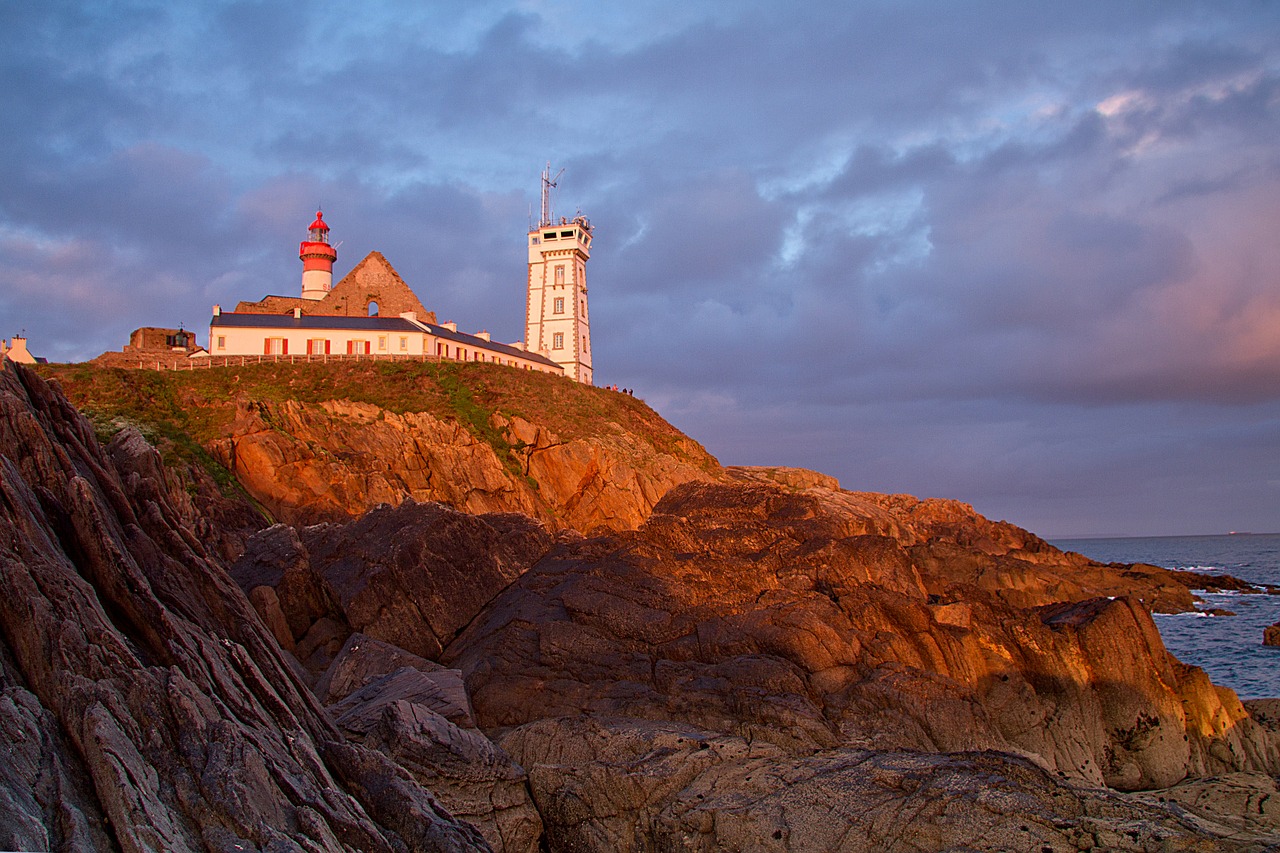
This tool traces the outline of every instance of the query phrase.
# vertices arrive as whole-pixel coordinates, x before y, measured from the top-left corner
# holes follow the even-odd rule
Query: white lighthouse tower
[[[309,240],[300,242],[300,259],[303,263],[302,286],[301,296],[305,299],[320,300],[326,297],[332,286],[333,265],[337,258],[336,249],[329,244],[329,227],[323,220],[321,211],[317,211],[315,220],[309,227]]]
[[[550,193],[563,170],[552,179],[549,163],[542,176],[542,199],[540,222],[528,234],[528,272],[526,318],[526,342],[528,350],[544,355],[563,367],[566,376],[585,384],[592,385],[592,363],[585,269],[592,238],[592,226],[585,216],[556,220],[551,210]]]

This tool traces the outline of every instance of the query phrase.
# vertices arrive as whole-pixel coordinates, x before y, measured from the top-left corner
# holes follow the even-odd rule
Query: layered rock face
[[[252,495],[283,521],[296,524],[346,520],[384,503],[395,505],[409,497],[418,502],[438,501],[470,513],[521,512],[555,527],[625,529],[637,526],[666,491],[684,481],[710,479],[719,467],[697,443],[678,437],[675,452],[664,452],[620,428],[589,438],[563,437],[519,418],[493,417],[493,426],[513,448],[518,468],[503,462],[493,448],[455,420],[442,420],[426,413],[395,414],[368,404],[333,401],[319,405],[246,403],[241,406],[226,438],[215,441],[211,449]]]
[[[1107,791],[1066,785],[1029,761],[997,752],[933,753],[836,748],[800,755],[766,742],[670,723],[630,719],[573,718],[537,722],[517,729],[502,742],[527,766],[551,850],[592,851],[643,849],[876,853],[898,851],[1266,851],[1276,823],[1275,815],[1263,815],[1271,779],[1254,774],[1231,780],[1230,802],[1205,809],[1209,785],[1139,799]],[[1167,804],[1176,795],[1192,808],[1180,812]],[[1239,810],[1226,821],[1215,813]],[[1215,811],[1212,822],[1200,814]]]
[[[1184,666],[1167,654],[1147,610],[1132,598],[1097,598],[1019,610],[970,583],[970,571],[953,578],[929,572],[913,560],[914,534],[882,535],[883,519],[851,513],[831,496],[758,485],[688,484],[667,495],[640,531],[558,547],[485,610],[448,649],[443,661],[464,671],[481,724],[496,728],[579,714],[675,720],[804,752],[837,746],[943,752],[977,748],[1016,752],[1065,777],[1127,790],[1170,786],[1185,777],[1236,769],[1280,769],[1278,746],[1229,692],[1213,688],[1199,670]],[[972,550],[974,564],[988,556]]]
[[[154,451],[127,433],[104,453],[84,418],[33,373],[10,366],[0,370],[0,713],[7,748],[0,772],[0,848],[18,850],[465,850],[485,847],[477,830],[450,817],[418,783],[380,752],[346,742],[301,682],[248,602],[169,500]]]
[[[1145,608],[1132,599],[1095,598],[1019,610],[972,582],[976,570],[1016,566],[1034,588],[1049,587],[1061,570],[1034,541],[1030,552],[989,537],[951,577],[923,569],[912,556],[929,542],[910,513],[886,512],[882,502],[810,489],[798,494],[772,486],[688,484],[671,492],[637,533],[561,545],[491,605],[446,651],[444,662],[465,672],[480,723],[502,733],[499,742],[526,768],[550,838],[564,849],[616,849],[649,837],[696,849],[823,850],[941,849],[961,843],[987,849],[1143,849],[1156,838],[1173,849],[1196,844],[1201,831],[1141,804],[1079,789],[1081,783],[1131,790],[1167,787],[1191,777],[1242,769],[1275,773],[1280,764],[1276,728],[1253,721],[1233,695],[1167,655]],[[1273,820],[1250,828],[1256,841],[1277,829]]]
[[[451,736],[423,722],[425,714],[386,705],[417,689],[421,708],[441,701],[435,688],[423,692],[385,648],[388,671],[348,677],[342,653],[320,678],[364,685],[346,702],[377,703],[384,730],[415,731],[431,745],[468,743],[494,769],[483,784],[525,782],[552,850],[677,849],[809,850],[1030,849],[1254,849],[1280,825],[1264,811],[1224,817],[1207,796],[1182,784],[1184,811],[1098,789],[1153,790],[1225,772],[1243,773],[1239,787],[1260,797],[1276,786],[1265,774],[1280,770],[1280,726],[1251,717],[1234,695],[1168,655],[1141,600],[1101,593],[1133,591],[1152,599],[1186,588],[1167,577],[1094,564],[1059,552],[1022,530],[985,521],[960,504],[838,492],[833,482],[801,472],[734,471],[728,483],[688,483],[667,494],[639,530],[584,538],[567,532],[551,537],[501,516],[470,518],[440,507],[406,505],[370,513],[366,525],[328,525],[294,534],[276,527],[253,540],[235,573],[242,583],[273,583],[271,572],[245,570],[275,551],[272,540],[296,535],[289,562],[326,593],[320,610],[300,594],[278,595],[295,644],[325,620],[354,632],[371,624],[355,613],[396,613],[390,591],[430,583],[445,589],[473,578],[485,595],[428,596],[455,637],[408,617],[378,622],[379,642],[421,651],[464,679],[471,704]],[[502,821],[525,827],[510,838],[528,839],[527,801],[511,796],[512,809],[477,810],[475,781],[463,784],[454,768],[444,803],[483,826],[492,844],[503,843]],[[449,539],[451,559],[404,558],[395,530],[417,529],[411,540]],[[516,537],[506,571],[475,568],[494,535]],[[330,557],[342,539],[362,542],[359,574],[336,569]],[[998,582],[1000,576],[1021,578],[1016,607]],[[371,597],[359,602],[336,591],[345,582]]]

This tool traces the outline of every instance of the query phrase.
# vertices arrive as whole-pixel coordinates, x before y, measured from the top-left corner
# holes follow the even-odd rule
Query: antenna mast
[[[550,190],[558,186],[558,180],[564,171],[563,167],[552,179],[550,175],[550,162],[548,161],[541,177],[541,213],[540,228],[552,224],[552,216],[550,200]]]

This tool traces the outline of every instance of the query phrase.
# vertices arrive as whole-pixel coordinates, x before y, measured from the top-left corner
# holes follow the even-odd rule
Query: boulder
[[[1262,643],[1267,646],[1280,646],[1280,622],[1269,626],[1264,629]]]
[[[551,547],[552,537],[536,520],[513,514],[467,515],[438,503],[419,504],[409,499],[397,506],[383,505],[352,522],[315,525],[297,530],[279,524],[248,539],[245,552],[230,571],[246,594],[263,587],[273,590],[299,658],[313,678],[319,678],[355,632],[385,642],[419,658],[434,658],[492,597],[505,588]],[[260,615],[271,624],[278,624],[264,592],[253,599],[264,603]]]
[[[442,666],[398,647],[357,632],[352,634],[316,685],[315,692],[324,704],[331,705],[340,701],[355,691],[374,681],[405,667],[431,674],[447,671]],[[469,712],[469,702],[464,707]]]
[[[409,772],[421,784],[433,791],[452,815],[477,827],[491,847],[500,853],[537,853],[543,834],[542,821],[528,788],[526,772],[511,757],[476,728],[460,726],[425,705],[404,698],[384,704],[376,718],[364,716],[361,723],[369,723],[362,733],[364,745],[380,750]],[[357,711],[338,719],[346,727],[361,714]]]
[[[525,771],[475,727],[460,673],[421,661],[371,679],[328,708],[332,716],[351,741],[379,750],[437,796],[449,813],[476,826],[495,851],[536,853],[542,834],[542,823],[528,791]],[[355,669],[352,659],[362,657],[360,646],[391,651],[386,645],[364,638],[348,645],[333,667],[349,672]],[[404,652],[388,657],[404,659]],[[337,683],[347,676],[338,674]]]
[[[330,712],[339,726],[349,731],[364,734],[373,726],[387,705],[398,702],[408,702],[426,709],[458,725],[474,729],[475,724],[460,672],[439,667],[433,672],[406,666],[374,679],[329,707]]]

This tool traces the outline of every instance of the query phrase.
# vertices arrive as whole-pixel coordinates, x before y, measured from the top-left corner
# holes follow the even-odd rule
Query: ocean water
[[[1262,646],[1263,629],[1280,621],[1280,595],[1233,593],[1201,593],[1200,611],[1219,608],[1234,612],[1236,616],[1210,616],[1203,612],[1154,616],[1166,646],[1182,661],[1202,667],[1215,683],[1235,689],[1242,699],[1280,696],[1280,647]],[[1228,574],[1257,585],[1280,585],[1280,534],[1236,534],[1211,536],[1053,540],[1051,544],[1103,562],[1143,563],[1210,574]]]

